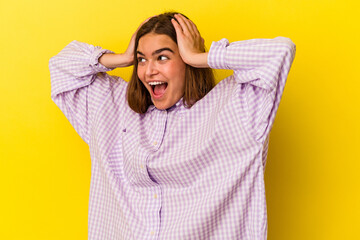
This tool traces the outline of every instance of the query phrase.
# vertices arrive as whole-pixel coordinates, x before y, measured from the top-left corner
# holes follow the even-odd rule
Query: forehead
[[[174,52],[177,51],[177,45],[169,36],[164,34],[149,33],[139,38],[138,48],[137,50],[143,53],[151,53],[159,49],[167,47],[168,48],[172,49]]]

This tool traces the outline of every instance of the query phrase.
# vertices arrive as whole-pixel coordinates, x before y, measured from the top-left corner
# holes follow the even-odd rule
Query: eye
[[[162,61],[170,59],[166,56],[162,55],[161,55],[158,57],[158,60]]]
[[[145,58],[141,57],[138,57],[137,59],[138,63],[142,63],[145,62]]]

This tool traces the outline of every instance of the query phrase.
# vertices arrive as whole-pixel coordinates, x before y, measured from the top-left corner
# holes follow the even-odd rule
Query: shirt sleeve
[[[91,123],[91,118],[98,108],[106,94],[118,85],[124,85],[127,83],[119,78],[107,74],[104,72],[113,70],[104,66],[98,62],[99,57],[105,53],[111,53],[113,52],[99,47],[76,41],[72,41],[58,54],[50,59],[49,65],[51,80],[51,98],[61,110],[70,122],[79,135],[88,145],[89,141],[89,126]]]
[[[230,69],[234,71],[233,77],[238,84],[239,82],[239,88],[237,97],[241,99],[243,111],[246,115],[245,120],[245,124],[254,138],[258,141],[263,142],[270,131],[279,105],[289,71],[295,55],[296,48],[293,42],[288,38],[282,37],[278,37],[273,39],[255,39],[229,43],[228,39],[223,39],[217,42],[213,42],[210,49],[208,59],[208,63],[211,68],[218,69]]]

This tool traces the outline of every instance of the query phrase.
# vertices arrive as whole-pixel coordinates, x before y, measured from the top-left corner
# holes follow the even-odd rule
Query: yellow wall
[[[211,41],[225,37],[232,41],[256,38],[290,37],[297,44],[297,52],[271,136],[267,168],[265,175],[269,222],[268,239],[272,240],[287,239],[360,239],[359,227],[360,205],[359,120],[360,114],[359,43],[360,8],[357,0],[210,0],[206,1],[182,0],[153,1],[69,0],[55,1],[47,0],[0,0],[0,71],[0,239],[87,239],[87,216],[90,175],[90,160],[87,146],[74,131],[67,120],[50,98],[50,79],[47,61],[73,39],[101,46],[120,52],[125,49],[132,33],[140,22],[149,16],[168,10],[181,11],[195,21],[209,48]],[[113,71],[128,79],[131,68]],[[225,71],[217,71],[218,80],[230,73]]]

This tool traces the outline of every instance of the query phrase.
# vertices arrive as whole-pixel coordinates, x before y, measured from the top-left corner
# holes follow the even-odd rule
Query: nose
[[[158,72],[158,70],[155,63],[152,61],[148,61],[148,63],[146,67],[146,76],[149,77],[157,74]]]

